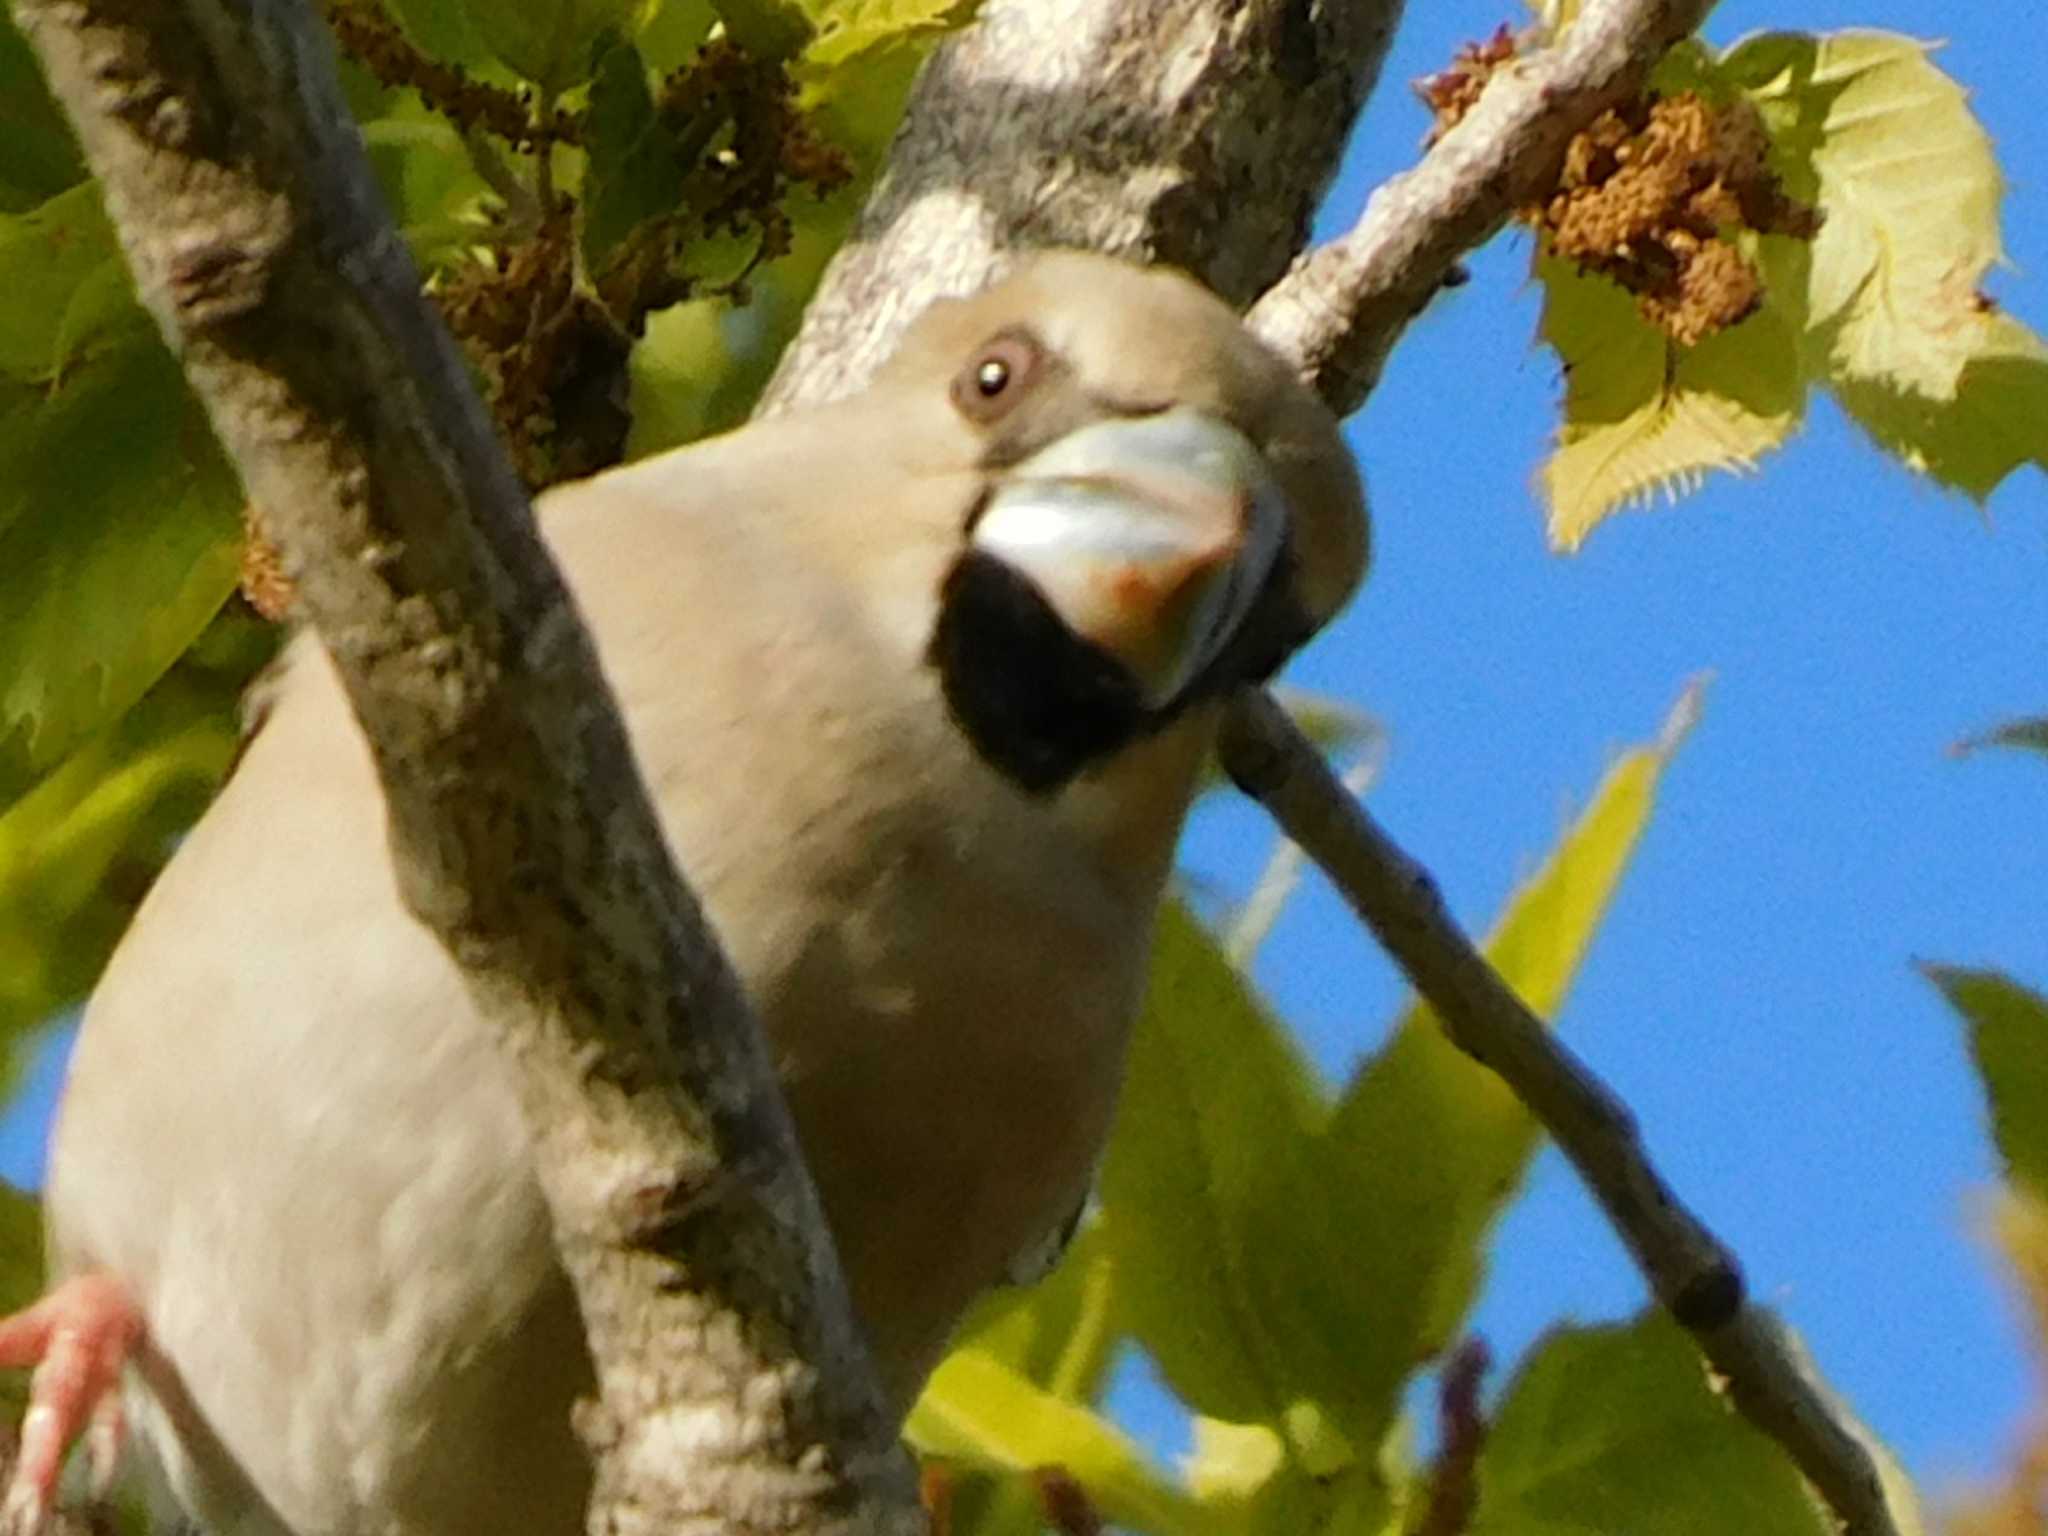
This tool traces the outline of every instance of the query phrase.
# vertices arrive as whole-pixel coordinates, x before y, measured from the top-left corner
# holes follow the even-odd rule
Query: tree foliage
[[[1167,909],[1098,1209],[1046,1283],[987,1303],[911,1418],[912,1440],[952,1477],[956,1529],[986,1536],[1036,1529],[1069,1486],[1118,1525],[1151,1532],[1825,1532],[1828,1522],[1783,1458],[1730,1411],[1683,1335],[1662,1316],[1547,1334],[1484,1413],[1442,1373],[1443,1426],[1431,1444],[1414,1420],[1418,1381],[1456,1350],[1483,1279],[1491,1240],[1540,1143],[1532,1115],[1416,1004],[1348,1081],[1323,1082],[1211,929],[1181,901]],[[330,0],[353,106],[399,223],[482,384],[522,472],[534,486],[726,428],[744,417],[875,169],[924,50],[972,11],[969,0]],[[1826,389],[1886,453],[1977,499],[2025,463],[2048,468],[2048,348],[1979,289],[1999,253],[1999,169],[1962,93],[1919,42],[1885,33],[1775,34],[1669,54],[1644,100],[1617,109],[1577,146],[1555,200],[1533,209],[1545,339],[1568,368],[1556,450],[1540,472],[1554,544],[1570,550],[1619,505],[1756,463],[1798,428],[1811,389]],[[131,291],[105,215],[18,34],[0,23],[0,1070],[84,994],[155,869],[230,764],[234,697],[268,653],[272,635],[235,589],[286,602],[226,463]],[[1554,1017],[1625,873],[1695,701],[1660,734],[1620,757],[1494,926],[1488,954],[1534,1010]],[[1928,968],[1967,1023],[2011,1183],[1998,1230],[2048,1312],[2048,1002],[1998,972]],[[1113,1364],[1142,1350],[1193,1419],[1193,1451],[1179,1468],[1160,1467],[1102,1409]],[[0,1201],[0,1301],[20,1301],[37,1283],[31,1208]],[[1445,123],[1516,46],[1497,38],[1431,84]],[[1308,702],[1332,752],[1356,739],[1345,714]],[[1991,731],[1982,744],[2040,747],[2037,719]]]

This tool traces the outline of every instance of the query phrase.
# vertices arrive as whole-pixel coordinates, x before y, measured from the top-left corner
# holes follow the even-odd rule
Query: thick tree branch
[[[1266,693],[1246,691],[1234,700],[1227,719],[1222,757],[1233,776],[1316,861],[1434,1009],[1452,1043],[1503,1078],[1567,1155],[1627,1245],[1659,1301],[1688,1329],[1744,1416],[1778,1442],[1855,1536],[1899,1536],[1877,1467],[1859,1433],[1798,1357],[1772,1318],[1747,1304],[1736,1258],[1682,1202],[1651,1164],[1630,1111],[1525,1005],[1455,925],[1430,875],[1389,838]]]
[[[852,236],[835,258],[760,407],[767,413],[849,392],[887,355],[904,325],[937,298],[985,286],[1013,249],[1068,244],[1185,268],[1242,308],[1280,276],[1298,250],[1399,22],[1402,0],[989,0],[974,27],[943,44],[921,74],[886,168]]]
[[[303,0],[16,0],[15,8],[85,146],[143,292],[261,507],[370,738],[390,806],[393,851],[408,904],[447,946],[516,1064],[563,1258],[583,1306],[600,1392],[584,1427],[599,1461],[592,1529],[625,1532],[909,1531],[922,1523],[757,1026],[697,907],[674,869],[592,650],[463,368],[384,212],[335,82],[327,42]]]
[[[1444,282],[1459,258],[1495,233],[1513,211],[1554,185],[1569,140],[1608,108],[1638,90],[1662,54],[1701,24],[1713,0],[1590,0],[1560,43],[1524,58],[1493,76],[1481,100],[1410,170],[1379,187],[1353,230],[1305,255],[1251,310],[1248,323],[1282,354],[1299,360],[1305,375],[1340,415],[1363,405],[1396,338]]]

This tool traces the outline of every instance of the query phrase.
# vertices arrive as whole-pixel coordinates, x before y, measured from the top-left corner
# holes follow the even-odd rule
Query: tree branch
[[[336,84],[327,41],[303,0],[16,0],[15,11],[80,135],[146,300],[243,472],[348,689],[384,780],[396,867],[409,906],[446,945],[517,1069],[562,1257],[581,1300],[600,1390],[583,1427],[599,1461],[592,1529],[619,1532],[909,1531],[920,1525],[906,1459],[896,1446],[758,1028],[696,905],[675,871],[590,645],[464,370],[378,197]]]
[[[851,237],[838,253],[758,408],[764,415],[852,391],[887,356],[904,326],[936,299],[985,286],[1013,249],[1067,244],[1183,267],[1242,308],[1281,275],[1301,245],[1401,16],[1399,0],[991,0],[974,25],[939,48],[918,78],[888,163]]]
[[[1242,305],[1272,272],[1275,231],[1299,244],[1301,188],[1320,188],[1350,125],[1309,96],[1267,95],[1275,141],[1299,146],[1300,164],[1268,158],[1258,176],[1234,181],[1202,154],[1160,148],[1148,117],[1078,104],[1160,101],[1179,56],[1156,43],[1125,52],[1127,38],[1225,35],[1214,5],[1135,0],[996,0],[976,31],[947,45],[922,78],[887,172],[848,247],[839,255],[762,405],[765,411],[855,388],[911,317],[936,298],[986,283],[1010,246],[1067,242],[1186,266]],[[1263,691],[1233,700],[1222,747],[1225,765],[1329,874],[1439,1014],[1452,1041],[1502,1075],[1575,1162],[1665,1304],[1694,1334],[1740,1410],[1780,1444],[1855,1536],[1895,1536],[1899,1528],[1864,1440],[1769,1316],[1745,1305],[1735,1258],[1682,1204],[1647,1159],[1627,1108],[1533,1017],[1450,921],[1428,875],[1387,839]],[[1498,73],[1477,105],[1410,172],[1381,188],[1352,232],[1308,255],[1251,309],[1250,323],[1346,414],[1365,401],[1395,340],[1460,258],[1553,181],[1569,139],[1642,83],[1665,50],[1699,26],[1712,0],[1589,0],[1562,43]],[[1320,18],[1330,40],[1317,65],[1370,85],[1399,7],[1357,5]],[[1275,62],[1248,60],[1233,77],[1283,85],[1292,79]],[[1181,206],[1230,211],[1196,235],[1170,216]]]
[[[1436,1012],[1451,1043],[1503,1078],[1570,1159],[1629,1248],[1657,1298],[1694,1337],[1739,1410],[1782,1446],[1854,1536],[1899,1536],[1878,1470],[1860,1434],[1800,1360],[1774,1320],[1747,1304],[1736,1258],[1682,1203],[1649,1160],[1630,1111],[1522,1002],[1454,924],[1430,875],[1388,837],[1266,693],[1248,690],[1232,700],[1221,753],[1229,772],[1315,860]]]
[[[1247,321],[1267,342],[1292,359],[1340,416],[1356,411],[1369,395],[1395,339],[1442,285],[1458,259],[1494,234],[1514,210],[1555,184],[1568,142],[1610,106],[1636,92],[1666,50],[1700,26],[1713,0],[1589,0],[1561,42],[1495,73],[1479,102],[1409,171],[1380,186],[1351,232],[1310,252],[1252,308]]]

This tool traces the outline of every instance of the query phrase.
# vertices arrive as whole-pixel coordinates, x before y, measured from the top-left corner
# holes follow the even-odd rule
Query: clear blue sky
[[[2031,470],[2006,484],[1983,516],[1879,458],[1827,404],[1759,476],[1612,522],[1571,560],[1548,555],[1530,482],[1551,425],[1557,370],[1533,341],[1538,301],[1525,284],[1526,243],[1511,236],[1476,259],[1472,284],[1442,299],[1412,331],[1352,435],[1374,492],[1379,548],[1371,588],[1294,676],[1362,703],[1391,726],[1393,751],[1373,804],[1394,833],[1435,868],[1462,919],[1480,928],[1549,844],[1617,748],[1652,734],[1685,678],[1712,670],[1706,717],[1669,775],[1658,813],[1561,1026],[1634,1105],[1674,1182],[1744,1255],[1754,1290],[1790,1315],[1831,1377],[1934,1491],[1995,1466],[2011,1445],[2029,1392],[2024,1344],[1969,1213],[1993,1168],[1957,1024],[1910,966],[1915,957],[2001,965],[2048,985],[2048,764],[2009,753],[1951,760],[1950,742],[2010,715],[2048,712],[2048,486]],[[1764,26],[1878,26],[1951,40],[1941,62],[1972,89],[2014,184],[2005,215],[2014,271],[1994,275],[1991,291],[2038,328],[2048,328],[2048,134],[2039,115],[2041,51],[2025,11],[2001,0],[1960,7],[1896,0],[1727,0],[1709,31],[1721,44]],[[1627,1312],[1642,1295],[1617,1245],[1552,1153],[1505,1229],[1479,1325],[1505,1360],[1552,1320]],[[1260,978],[1334,1074],[1372,1045],[1400,1003],[1399,981],[1325,891],[1310,884],[1261,956]],[[1328,213],[1332,229],[1349,222],[1376,181],[1412,160],[1425,117],[1403,86],[1517,11],[1503,1],[1417,0]],[[1241,887],[1268,847],[1255,814],[1231,809],[1203,816],[1188,850],[1193,871]],[[0,1130],[0,1172],[19,1179],[35,1166],[52,1071]],[[1143,1388],[1118,1395],[1143,1428],[1173,1438]]]
[[[1957,1022],[1911,966],[1915,957],[2001,965],[2048,986],[2048,762],[2008,752],[1952,760],[1948,744],[2007,716],[2048,713],[2048,485],[2031,469],[2006,482],[1983,514],[1882,459],[1827,403],[1760,474],[1610,522],[1572,559],[1547,554],[1531,480],[1552,427],[1558,372],[1533,341],[1539,298],[1525,283],[1527,239],[1511,235],[1476,259],[1472,284],[1441,299],[1410,333],[1351,434],[1372,489],[1379,549],[1370,588],[1294,677],[1361,702],[1391,727],[1393,751],[1372,803],[1392,832],[1434,868],[1467,926],[1482,928],[1586,796],[1615,749],[1651,735],[1686,677],[1712,671],[1705,717],[1668,776],[1658,811],[1561,1026],[1633,1104],[1674,1182],[1744,1255],[1754,1292],[1789,1315],[1834,1381],[1935,1492],[1998,1464],[2013,1444],[2031,1387],[2016,1315],[1971,1227],[1971,1201],[1994,1171]],[[1764,28],[1876,26],[1949,41],[1938,60],[1970,88],[2010,178],[2005,234],[2014,270],[1994,274],[1990,291],[2038,329],[2048,329],[2048,138],[2040,112],[2042,50],[2029,14],[2010,2],[1939,7],[1924,0],[1726,0],[1708,29],[1718,45]],[[1478,1324],[1503,1360],[1556,1318],[1616,1316],[1643,1299],[1620,1249],[1556,1153],[1545,1153],[1528,1197],[1507,1222]],[[1325,889],[1308,888],[1260,958],[1259,979],[1336,1073],[1383,1033],[1403,989]],[[1326,214],[1326,234],[1349,223],[1374,184],[1412,160],[1425,116],[1403,87],[1513,11],[1473,0],[1416,3]],[[1267,828],[1249,811],[1204,816],[1187,853],[1194,870],[1240,887],[1265,851]]]

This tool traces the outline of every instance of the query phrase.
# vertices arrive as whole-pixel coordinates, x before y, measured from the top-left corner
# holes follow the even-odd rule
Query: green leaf
[[[1078,1481],[1093,1502],[1111,1521],[1160,1536],[1198,1536],[1220,1530],[1197,1502],[1150,1463],[1123,1434],[1092,1411],[1035,1387],[1027,1378],[982,1350],[968,1348],[954,1351],[934,1375],[906,1425],[906,1435],[921,1452],[983,1471],[1013,1475],[1056,1466]]]
[[[1959,754],[1995,747],[2023,749],[2048,754],[2048,715],[2010,721],[1958,743],[1953,750]]]
[[[979,0],[809,0],[805,7],[816,30],[805,52],[806,65],[831,70],[871,49],[905,42],[923,42],[965,25],[978,9]]]
[[[443,117],[408,103],[392,113],[361,125],[364,145],[399,230],[422,268],[431,274],[460,259],[477,245],[485,230],[479,216],[487,191],[454,127]]]
[[[240,533],[236,482],[171,356],[152,341],[123,346],[81,368],[54,391],[20,391],[0,398],[0,798],[12,793],[141,696],[198,634],[232,589],[236,577]]]
[[[1921,969],[1969,1024],[1971,1049],[1988,1096],[1994,1138],[2012,1179],[2040,1199],[2048,1200],[2048,998],[1997,971],[1928,964]]]
[[[582,243],[586,264],[599,270],[611,253],[644,221],[673,213],[682,199],[683,173],[678,142],[658,115],[640,54],[621,34],[607,33],[599,40],[586,117],[587,164],[582,197]]]
[[[1303,1318],[1338,1281],[1335,1252],[1323,1252],[1322,1226],[1305,1203],[1314,1199],[1312,1146],[1328,1110],[1323,1095],[1284,1027],[1269,1013],[1185,906],[1171,901],[1161,914],[1147,1000],[1136,1030],[1118,1119],[1101,1179],[1101,1198],[1128,1321],[1180,1395],[1199,1412],[1221,1419],[1279,1423],[1311,1384],[1344,1373],[1328,1332]]]
[[[39,1296],[44,1280],[43,1224],[39,1203],[33,1195],[0,1180],[0,1316],[23,1308]],[[28,1373],[11,1371],[0,1373],[0,1410],[11,1424],[19,1424],[27,1405]]]
[[[149,318],[135,300],[121,253],[103,212],[96,184],[84,183],[58,195],[27,214],[0,214],[0,372],[20,381],[43,383],[57,378],[64,369],[77,363],[92,343],[130,338],[147,332]]]
[[[1831,385],[1841,403],[1877,443],[1913,470],[1982,501],[2015,469],[2029,463],[2048,469],[2048,344],[2007,314],[1974,314],[1958,328],[1970,333],[1972,353],[1963,365],[1952,396],[1938,400],[1881,381],[1842,376]]]
[[[466,0],[469,28],[488,51],[516,74],[552,96],[588,80],[594,44],[604,31],[629,27],[638,8],[637,0]]]
[[[17,212],[32,208],[85,178],[86,173],[67,122],[49,94],[36,58],[6,8],[0,8],[0,211]]]
[[[489,52],[469,18],[472,4],[488,4],[490,0],[378,0],[381,5],[415,46],[433,58],[469,67],[485,60]]]
[[[1193,1423],[1193,1448],[1183,1467],[1189,1487],[1221,1528],[1236,1533],[1269,1533],[1274,1536],[1313,1532],[1336,1536],[1350,1528],[1333,1521],[1332,1487],[1309,1476],[1294,1458],[1282,1433],[1262,1424],[1234,1424],[1197,1415]],[[1356,1478],[1344,1478],[1347,1488]]]
[[[1980,284],[2000,254],[2001,180],[1988,136],[1968,108],[1965,91],[1929,60],[1930,45],[1894,33],[1852,31],[1829,35],[1765,34],[1730,52],[1726,70],[1746,85],[1825,216],[1812,247],[1808,301],[1817,366],[1846,409],[1880,444],[1915,469],[1981,499],[2022,462],[2048,464],[2048,345],[1981,295]]]
[[[70,755],[23,797],[0,807],[0,1077],[10,1081],[24,1046],[60,1010],[82,1001],[179,834],[197,817],[226,769],[238,738],[235,703],[242,687],[272,649],[270,627],[224,615],[137,705]]]
[[[1680,347],[1642,317],[1630,295],[1606,277],[1586,274],[1544,250],[1535,265],[1546,294],[1540,332],[1568,370],[1566,395],[1557,448],[1540,472],[1552,548],[1570,553],[1611,513],[1661,494],[1671,500],[1696,487],[1708,471],[1747,472],[1791,435],[1802,419],[1806,386],[1799,369],[1802,317],[1797,285],[1783,279],[1805,259],[1790,239],[1750,238],[1744,246],[1763,268],[1768,298],[1757,314],[1691,348]]]
[[[1367,1407],[1365,1435],[1375,1440],[1393,1420],[1406,1380],[1419,1365],[1449,1344],[1477,1293],[1489,1230],[1516,1190],[1537,1147],[1539,1130],[1532,1116],[1500,1079],[1449,1044],[1432,1010],[1419,1002],[1402,1018],[1388,1046],[1363,1069],[1341,1098],[1329,1128],[1326,1186],[1343,1192],[1343,1206],[1322,1216],[1348,1223],[1346,1270],[1357,1295],[1355,1320],[1340,1341]],[[1518,890],[1485,946],[1489,959],[1530,1008],[1548,1019],[1561,1007],[1653,809],[1662,774],[1700,708],[1697,687],[1684,694],[1655,742],[1628,752],[1608,771],[1592,800],[1537,873]]]
[[[1027,1288],[1001,1289],[983,1300],[960,1330],[955,1346],[990,1358],[1056,1398],[1086,1406],[1097,1402],[1124,1334],[1118,1313],[1116,1272],[1100,1221],[1083,1226],[1050,1276]],[[953,1490],[952,1528],[964,1536],[1039,1536],[1044,1521],[1037,1499],[1015,1476],[970,1475]]]
[[[788,60],[804,49],[814,33],[811,8],[801,0],[712,0],[713,6],[730,37],[751,56],[766,60]]]
[[[1625,1326],[1557,1329],[1531,1350],[1490,1428],[1479,1462],[1479,1499],[1471,1536],[1805,1536],[1824,1536],[1832,1529],[1784,1455],[1709,1388],[1698,1353],[1686,1334],[1659,1312]]]

